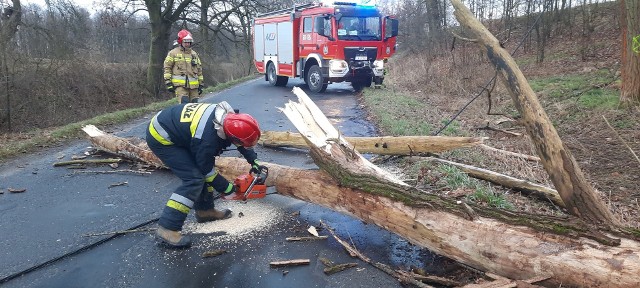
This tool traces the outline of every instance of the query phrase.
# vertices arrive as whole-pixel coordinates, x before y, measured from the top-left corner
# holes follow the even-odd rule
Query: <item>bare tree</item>
[[[636,106],[640,105],[640,0],[621,0],[622,14],[626,16],[626,27],[622,26],[622,69],[622,77],[621,100],[625,105]]]
[[[1,55],[0,64],[0,75],[2,75],[2,83],[4,84],[6,99],[6,120],[8,124],[9,131],[11,131],[11,97],[12,93],[10,93],[11,86],[9,77],[9,73],[7,63],[7,48],[14,38],[21,20],[22,10],[20,0],[12,0],[12,5],[10,6],[4,7],[0,20],[0,51]]]
[[[149,54],[149,61],[147,75],[147,90],[157,97],[162,86],[162,72],[163,62],[168,50],[170,40],[169,36],[173,23],[177,21],[181,15],[192,2],[194,0],[184,0],[180,1],[168,0],[144,0],[147,10],[151,27],[151,42]]]

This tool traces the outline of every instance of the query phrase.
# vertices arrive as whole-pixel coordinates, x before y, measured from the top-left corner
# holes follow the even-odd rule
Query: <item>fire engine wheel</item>
[[[305,81],[309,87],[309,91],[316,93],[320,93],[325,91],[328,85],[325,81],[320,68],[318,65],[312,65],[307,73]]]
[[[275,65],[273,63],[269,63],[267,69],[267,78],[269,82],[272,86],[286,86],[287,83],[289,78],[285,76],[278,76],[276,73]]]
[[[354,90],[359,91],[363,89],[363,88],[370,87],[372,83],[372,79],[370,78],[366,79],[363,79],[355,81],[351,81],[353,82],[351,83]]]

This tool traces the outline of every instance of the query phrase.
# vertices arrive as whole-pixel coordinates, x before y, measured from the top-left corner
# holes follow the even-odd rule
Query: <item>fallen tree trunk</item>
[[[619,226],[620,224],[587,180],[569,149],[561,140],[556,130],[515,61],[505,49],[501,47],[501,43],[494,37],[460,0],[451,0],[455,10],[454,14],[461,25],[467,28],[480,47],[487,55],[490,61],[494,66],[510,94],[516,108],[522,117],[522,122],[528,134],[532,141],[544,167],[570,213],[592,223],[613,226]]]
[[[549,285],[578,286],[636,287],[640,285],[640,243],[623,237],[618,247],[608,246],[589,239],[584,230],[571,226],[572,218],[553,218],[509,212],[513,217],[520,220],[521,225],[511,225],[489,218],[495,211],[471,205],[481,216],[472,221],[465,218],[461,205],[454,202],[439,203],[434,195],[424,194],[421,202],[391,200],[396,196],[386,197],[341,185],[324,171],[297,169],[275,164],[263,163],[269,167],[269,175],[266,184],[275,188],[281,194],[324,206],[356,217],[368,223],[372,223],[397,234],[415,244],[480,270],[494,273],[513,279],[527,279],[542,275],[551,277]],[[242,158],[218,157],[215,162],[221,173],[230,180],[246,172],[248,163]],[[110,151],[111,143],[127,142],[127,139],[103,133],[89,138],[94,146],[122,157],[132,156],[131,151],[120,154]],[[151,164],[160,160],[143,145],[130,144],[125,146],[139,152],[149,152],[133,157]],[[522,225],[534,220],[527,218],[536,218],[541,222],[549,224],[550,229],[544,233]],[[455,213],[448,213],[446,206],[451,206]]]
[[[334,191],[323,189],[317,195],[305,195],[310,202],[327,204],[331,207],[347,208],[350,213],[366,221],[395,232],[415,243],[420,243],[433,250],[466,264],[513,279],[526,279],[549,274],[556,283],[564,285],[589,286],[612,285],[612,281],[620,281],[614,286],[632,287],[640,284],[640,280],[635,273],[624,275],[630,270],[640,270],[640,242],[628,239],[612,239],[606,240],[607,236],[584,227],[603,243],[625,245],[629,248],[618,262],[621,266],[612,269],[609,260],[621,255],[609,254],[599,263],[606,269],[590,274],[586,274],[601,268],[583,264],[597,262],[601,252],[619,248],[601,246],[587,254],[581,253],[592,248],[594,243],[586,239],[547,235],[526,227],[506,224],[519,224],[514,219],[537,222],[533,219],[515,216],[520,213],[487,208],[471,203],[457,206],[471,207],[480,218],[470,220],[465,218],[466,211],[455,207],[458,203],[408,186],[366,160],[344,139],[303,91],[295,86],[294,91],[300,103],[289,102],[282,110],[304,137],[310,148],[310,153],[316,164],[329,174],[342,186],[358,195],[350,195],[343,190],[335,198],[327,196]],[[551,218],[540,215],[536,218],[551,222]],[[366,196],[362,190],[372,194],[374,200]],[[612,280],[610,273],[621,275]],[[478,251],[468,246],[483,247]],[[554,246],[551,253],[546,245]],[[299,183],[301,177],[295,177],[295,182]],[[573,223],[580,226],[579,218]],[[485,218],[489,215],[499,220]],[[566,254],[559,258],[554,258],[559,254]],[[579,245],[581,250],[572,250]],[[553,227],[562,222],[554,222]],[[545,229],[544,225],[535,227]],[[368,203],[367,198],[374,201]]]
[[[477,137],[458,137],[436,136],[385,136],[381,137],[346,137],[347,141],[353,145],[358,152],[363,153],[370,153],[382,155],[416,155],[428,153],[437,153],[456,149],[474,147],[483,143],[483,138]],[[303,137],[299,133],[270,131],[264,131],[261,136],[259,143],[266,147],[286,147],[304,149],[309,148]]]

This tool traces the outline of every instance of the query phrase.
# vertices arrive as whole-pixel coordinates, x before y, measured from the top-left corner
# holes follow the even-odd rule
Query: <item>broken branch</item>
[[[314,236],[296,237],[288,237],[287,236],[286,241],[304,241],[323,240],[329,238],[327,237],[329,236]]]
[[[122,159],[118,158],[114,158],[110,159],[102,159],[82,160],[75,160],[59,162],[54,163],[54,167],[79,164],[103,164],[114,163],[118,163],[122,161]]]
[[[304,265],[309,265],[311,260],[307,259],[294,259],[292,260],[288,260],[280,261],[270,262],[270,266],[273,268],[280,267],[297,266]]]

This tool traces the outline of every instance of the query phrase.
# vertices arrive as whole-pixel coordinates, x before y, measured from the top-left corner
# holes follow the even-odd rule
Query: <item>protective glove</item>
[[[225,195],[230,195],[236,192],[237,190],[236,186],[230,183],[231,189],[228,190],[230,191],[223,191],[222,194]]]
[[[166,85],[168,91],[172,93],[176,92],[175,91],[175,89],[171,82],[167,82]]]
[[[203,92],[203,85],[199,85],[198,88],[198,95],[201,95]]]
[[[268,170],[268,168],[266,166],[262,165],[257,161],[259,160],[254,160],[253,165],[252,163],[252,167],[250,170],[251,173],[253,173],[257,174],[261,172],[262,171]]]

